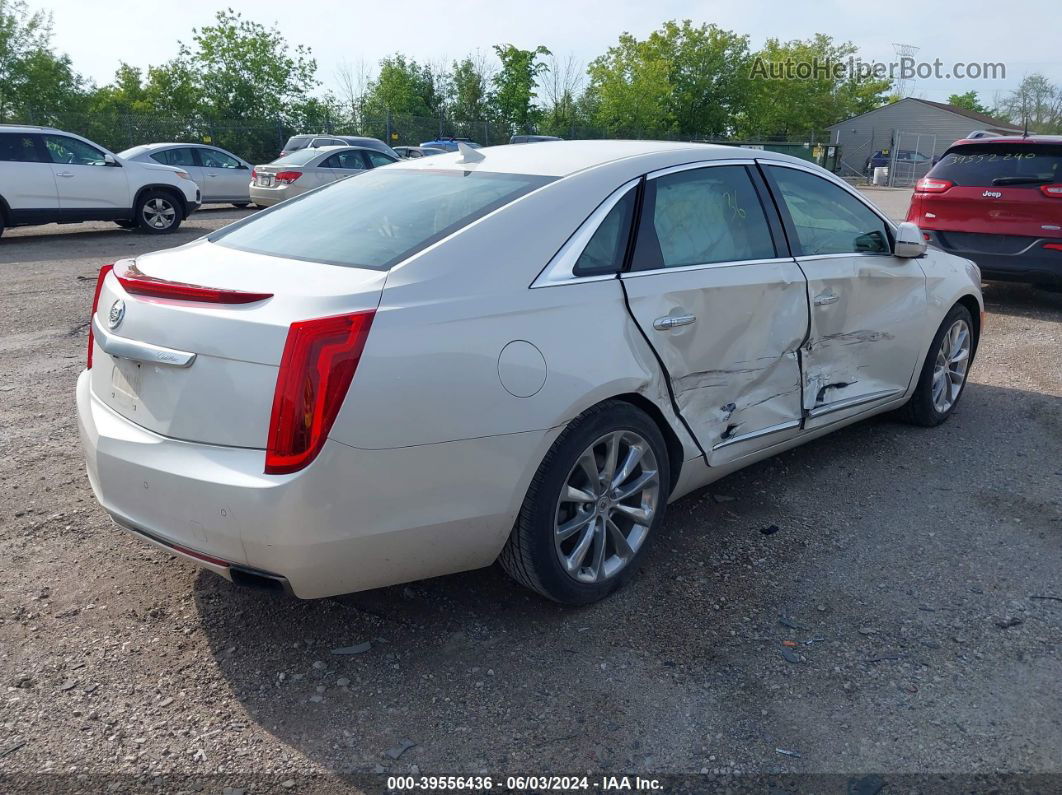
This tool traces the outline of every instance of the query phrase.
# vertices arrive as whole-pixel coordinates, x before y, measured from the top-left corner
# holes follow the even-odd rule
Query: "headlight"
[[[187,171],[179,170],[176,172],[178,176],[187,180],[191,180],[190,175]]]

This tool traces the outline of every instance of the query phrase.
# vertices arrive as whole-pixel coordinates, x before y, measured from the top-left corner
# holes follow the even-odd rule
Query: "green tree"
[[[43,123],[55,120],[55,114],[78,109],[85,96],[85,82],[73,69],[69,57],[54,53],[51,48],[52,23],[50,14],[40,11],[30,12],[23,0],[0,0],[0,122],[13,119]]]
[[[995,111],[996,115],[1009,119],[1016,125],[1023,126],[1027,124],[1030,131],[1041,133],[1049,133],[1062,132],[1062,88],[1054,84],[1042,73],[1034,73],[1025,77],[1016,89],[1003,97]]]
[[[429,66],[422,65],[400,53],[381,59],[377,77],[369,82],[363,104],[365,116],[383,119],[388,113],[424,117],[436,116],[442,107],[442,98],[436,90],[435,77]]]
[[[450,91],[449,114],[452,119],[463,121],[475,121],[487,119],[491,114],[489,87],[491,74],[485,58],[479,52],[469,55],[459,62],[454,62],[450,74]]]
[[[275,25],[271,28],[243,18],[241,14],[229,9],[217,12],[215,24],[193,31],[193,46],[181,44],[178,59],[169,67],[179,85],[189,76],[198,88],[201,113],[214,118],[229,119],[285,116],[308,99],[309,93],[317,84],[315,77],[316,65],[309,48],[299,45],[292,48]]]
[[[502,67],[493,77],[493,101],[501,118],[514,131],[530,132],[540,115],[540,109],[535,105],[537,81],[548,66],[538,58],[550,54],[549,50],[541,45],[532,50],[521,49],[511,44],[493,46]]]
[[[638,137],[661,137],[671,132],[675,125],[670,109],[672,89],[669,79],[670,65],[658,51],[628,33],[622,33],[617,44],[590,63],[588,68],[589,84],[584,103],[591,114],[592,122],[613,136]]]
[[[746,112],[737,119],[737,133],[742,136],[803,136],[822,130],[830,124],[880,106],[891,84],[888,80],[844,68],[859,51],[851,42],[835,43],[829,35],[817,34],[810,39],[784,42],[769,38],[763,48],[753,55]]]
[[[948,97],[947,102],[948,104],[971,111],[987,114],[991,111],[980,102],[977,91],[972,90],[961,94],[953,94]]]
[[[590,64],[590,93],[595,94],[596,122],[614,134],[650,136],[713,137],[729,133],[735,115],[743,111],[749,70],[749,43],[747,37],[709,24],[695,25],[687,19],[683,22],[669,21],[642,42],[625,32],[617,44]]]

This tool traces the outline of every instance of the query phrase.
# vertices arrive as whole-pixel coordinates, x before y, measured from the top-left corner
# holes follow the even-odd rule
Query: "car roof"
[[[1026,136],[1017,135],[1009,136],[996,136],[966,139],[961,139],[954,142],[951,146],[972,144],[985,145],[990,145],[1002,143],[1045,144],[1062,144],[1062,135],[1048,135],[1033,134]]]
[[[0,125],[0,132],[30,132],[51,131],[53,132],[60,131],[57,127],[45,126],[4,123]]]
[[[671,160],[680,152],[689,151],[692,160],[747,158],[765,158],[808,164],[804,160],[763,150],[754,150],[722,145],[681,142],[614,140],[553,141],[549,147],[532,147],[520,144],[485,147],[473,150],[483,158],[464,164],[464,153],[451,151],[425,159],[402,161],[394,167],[436,170],[451,167],[455,169],[562,177],[584,170],[616,161],[638,157],[653,161],[653,155],[659,155],[661,160]]]

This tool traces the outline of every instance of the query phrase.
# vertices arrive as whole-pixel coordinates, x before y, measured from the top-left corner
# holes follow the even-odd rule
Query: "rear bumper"
[[[986,278],[1026,282],[1054,286],[1062,286],[1062,251],[1045,250],[1044,245],[1050,243],[1062,243],[1061,238],[1044,238],[1036,239],[1005,236],[992,236],[999,248],[1013,253],[965,250],[952,244],[947,231],[926,230],[930,243],[949,253],[971,260],[976,263]],[[1005,245],[1009,241],[1013,242],[1012,246]]]
[[[184,442],[157,435],[121,417],[93,396],[87,370],[77,383],[78,424],[90,482],[98,501],[118,524],[200,566],[240,583],[249,574],[271,579],[300,598],[315,598],[395,584],[490,565],[503,547],[531,477],[556,432],[535,432],[388,450],[360,450],[329,440],[315,462],[297,475],[264,476],[264,451]]]
[[[303,192],[302,190],[295,189],[293,185],[287,185],[271,188],[258,186],[252,183],[249,189],[250,201],[259,206],[272,206]]]

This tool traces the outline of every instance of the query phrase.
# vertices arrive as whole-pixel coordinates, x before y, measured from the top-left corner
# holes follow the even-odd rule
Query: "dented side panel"
[[[800,432],[798,428],[779,429],[764,437],[755,434],[800,420],[802,387],[798,351],[808,332],[807,286],[801,270],[792,259],[755,262],[624,274],[623,281],[631,312],[668,371],[677,406],[713,465],[729,461]],[[659,328],[661,319],[695,317],[694,322],[670,328]]]
[[[911,382],[924,340],[933,334],[928,325],[924,272],[917,261],[888,256],[854,255],[797,259],[807,276],[812,330],[803,348],[804,372],[804,408],[809,411],[806,428],[837,421],[837,412],[865,412],[867,405],[861,400],[886,399],[905,392]]]

